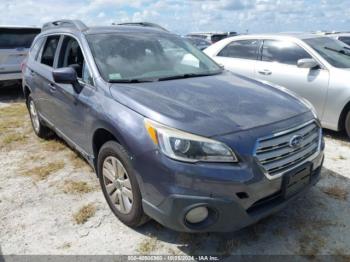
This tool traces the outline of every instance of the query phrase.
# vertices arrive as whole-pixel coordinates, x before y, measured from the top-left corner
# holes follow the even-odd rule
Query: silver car
[[[204,52],[226,68],[226,69],[245,76],[272,83],[277,87],[282,86],[307,99],[315,108],[324,128],[337,131],[345,129],[350,138],[350,48],[344,43],[333,38],[311,34],[267,34],[265,35],[249,35],[227,38],[207,48]]]
[[[11,86],[20,82],[21,76],[21,72],[20,65],[24,59],[27,54],[29,48],[36,35],[40,33],[41,29],[33,27],[13,26],[0,26],[0,88],[3,87]]]

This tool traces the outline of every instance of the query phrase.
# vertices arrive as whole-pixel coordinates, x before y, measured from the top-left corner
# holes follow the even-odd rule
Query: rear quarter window
[[[39,34],[41,30],[39,29],[20,29],[4,28],[0,28],[0,49],[10,49],[25,48],[29,48],[31,45],[35,37]]]
[[[226,46],[219,52],[218,56],[224,57],[235,58],[245,59],[256,60],[257,58],[257,54],[259,43],[259,41],[254,39],[255,40],[246,40],[234,41],[230,43]]]
[[[44,41],[44,38],[40,38],[36,40],[33,44],[29,52],[30,57],[35,60],[37,60],[39,52],[40,51]]]
[[[41,59],[41,63],[51,67],[53,67],[54,60],[58,44],[60,37],[59,35],[53,35],[55,36],[51,36],[47,37],[47,39],[42,52]]]

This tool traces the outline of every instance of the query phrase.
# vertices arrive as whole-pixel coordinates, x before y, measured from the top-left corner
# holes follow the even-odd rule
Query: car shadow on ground
[[[339,132],[331,130],[325,129],[323,129],[324,136],[330,138],[338,140],[342,142],[345,142],[350,144],[350,139],[345,132],[346,131],[339,131]]]
[[[17,85],[15,86],[3,88],[0,88],[0,103],[5,103],[18,102],[23,101],[24,98],[23,95],[22,87]]]

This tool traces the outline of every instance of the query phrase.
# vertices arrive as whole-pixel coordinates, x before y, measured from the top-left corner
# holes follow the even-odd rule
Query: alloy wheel
[[[37,133],[39,132],[40,126],[40,122],[38,114],[35,106],[33,100],[30,100],[29,107],[30,114],[31,116],[31,120],[34,128]]]
[[[108,196],[110,200],[114,205],[118,211],[124,214],[128,214],[131,211],[133,203],[133,194],[130,179],[128,173],[123,165],[116,157],[110,156],[105,159],[103,163],[103,167],[102,172],[104,185],[106,189]]]

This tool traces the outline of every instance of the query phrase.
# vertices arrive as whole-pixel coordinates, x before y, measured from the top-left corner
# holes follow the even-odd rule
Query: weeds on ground
[[[348,195],[349,193],[346,189],[342,188],[337,185],[334,185],[332,186],[320,188],[322,189],[320,190],[329,196],[335,199],[339,200],[343,200],[343,201],[347,200]]]
[[[150,238],[146,239],[143,240],[138,246],[137,251],[141,254],[145,255],[149,254],[155,250],[156,250],[157,245],[158,241],[156,237],[154,236],[150,236]]]
[[[307,232],[307,234],[305,233],[299,240],[299,254],[301,255],[305,255],[309,256],[314,257],[319,254],[321,250],[325,247],[326,243],[325,239],[318,235],[312,232]]]
[[[64,166],[65,165],[63,161],[58,161],[54,162],[50,162],[41,166],[36,167],[25,170],[21,172],[21,175],[26,176],[32,177],[37,180],[42,180],[46,179],[49,175],[58,171],[62,169]]]
[[[73,214],[73,217],[76,223],[79,224],[83,224],[88,221],[88,219],[94,216],[96,212],[96,207],[92,204],[91,203],[84,206],[77,212]]]
[[[84,181],[80,181],[66,180],[63,187],[63,192],[69,194],[83,194],[91,192],[95,189],[94,188]]]
[[[11,144],[15,142],[19,142],[24,143],[27,139],[28,138],[27,136],[22,134],[23,133],[16,132],[12,132],[3,136],[0,146],[3,147],[7,145]]]
[[[44,150],[51,152],[55,152],[60,151],[67,149],[67,147],[61,140],[54,138],[53,139],[47,140],[40,140],[41,144],[44,148]]]
[[[18,130],[19,128],[23,129],[28,123],[27,119],[28,115],[26,105],[21,103],[16,103],[9,106],[4,107],[0,108],[0,148],[6,147],[14,143],[21,143],[21,144],[25,143],[28,137],[24,134],[24,130]]]

